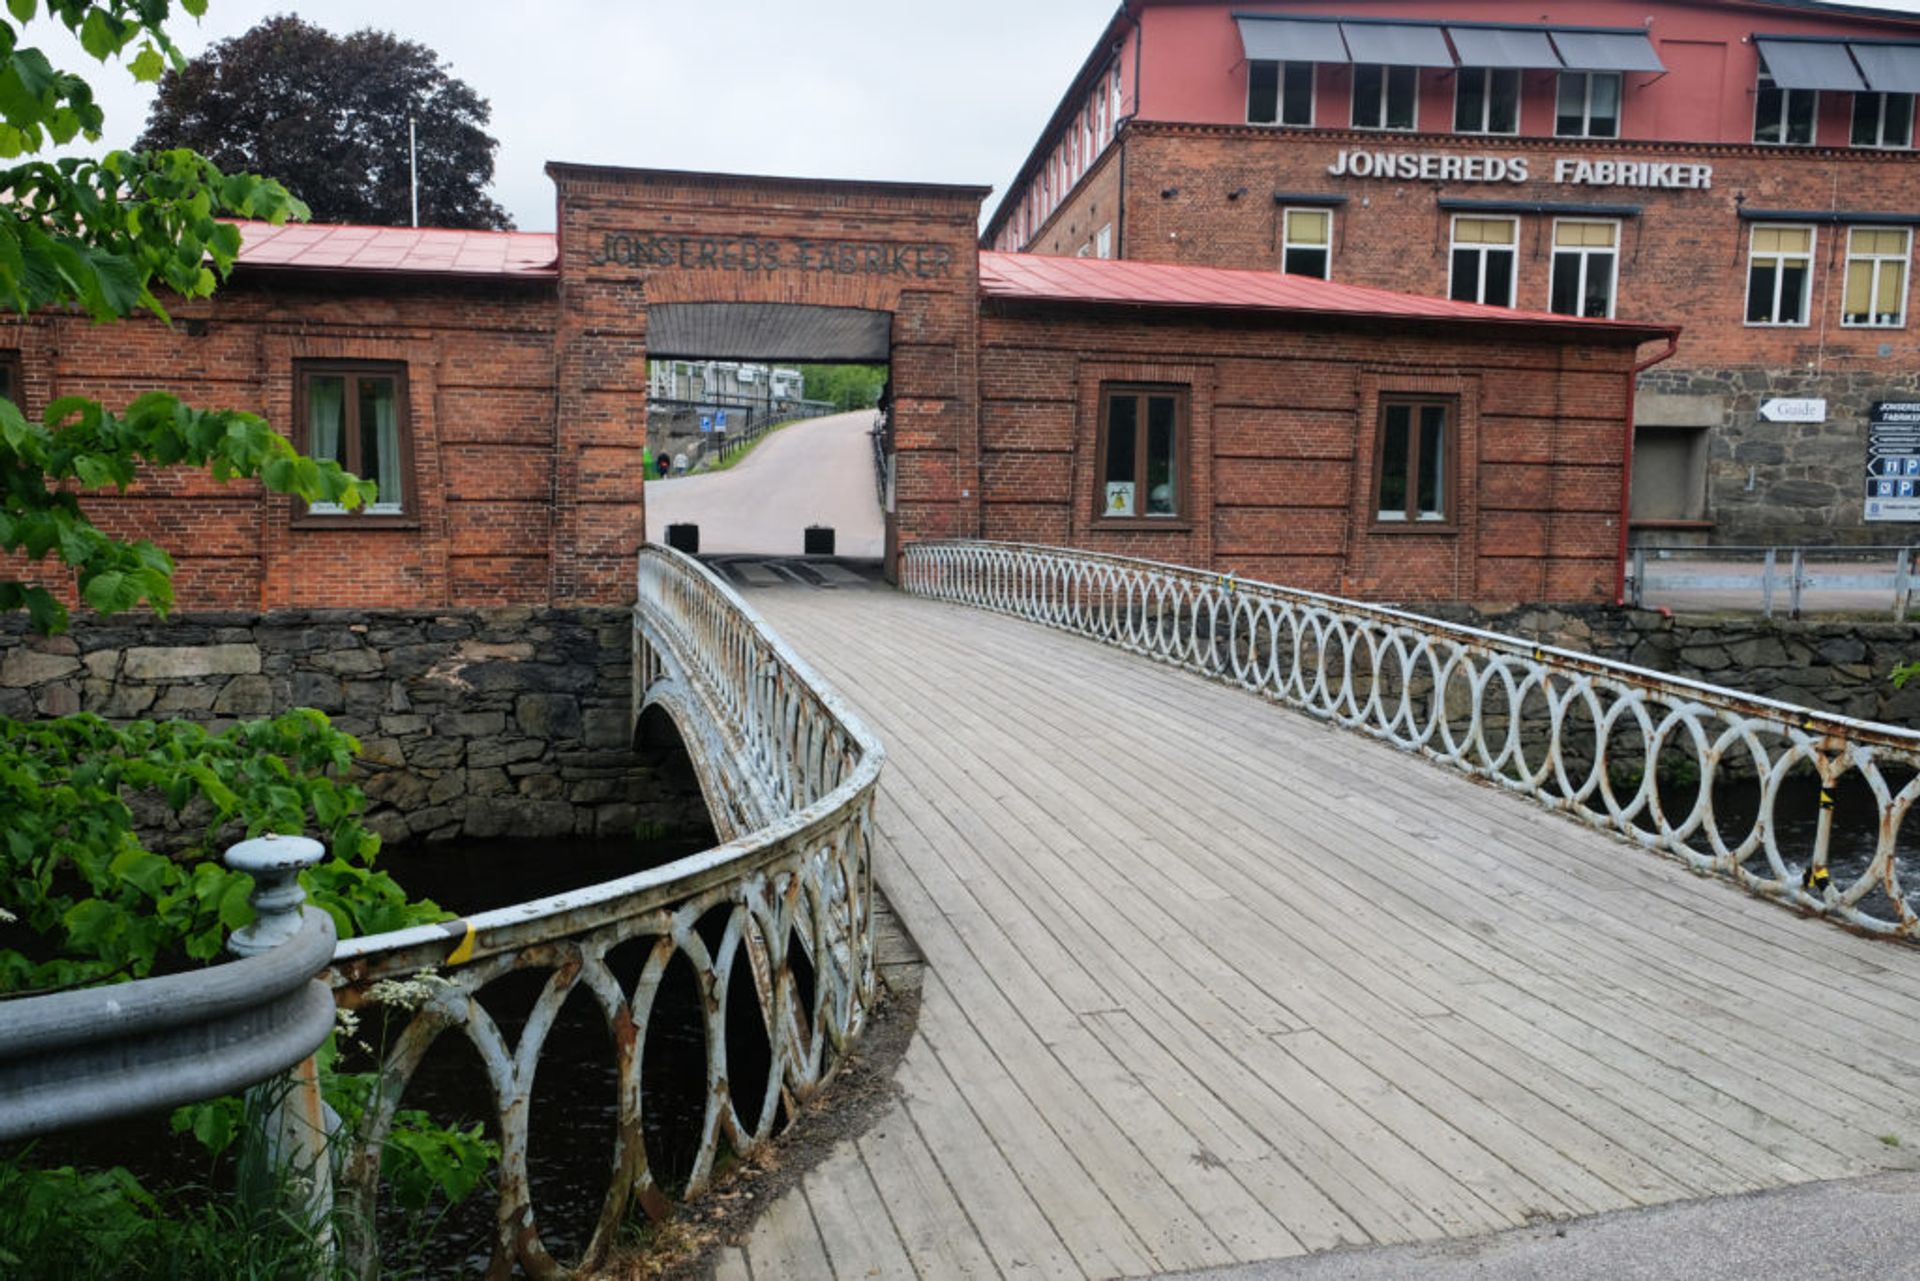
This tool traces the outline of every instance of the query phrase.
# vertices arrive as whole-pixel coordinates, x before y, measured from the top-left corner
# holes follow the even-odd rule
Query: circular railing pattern
[[[691,558],[652,544],[640,553],[634,628],[634,714],[659,703],[680,726],[725,844],[646,873],[449,923],[348,941],[336,952],[332,975],[337,1003],[348,1008],[379,998],[378,983],[427,971],[436,973],[384,1054],[374,1098],[346,1153],[340,1187],[348,1260],[364,1276],[377,1274],[379,1247],[372,1235],[383,1145],[417,1070],[440,1035],[460,1035],[472,1047],[488,1080],[500,1146],[492,1276],[518,1267],[537,1279],[569,1274],[542,1239],[528,1177],[529,1111],[547,1039],[569,998],[584,992],[607,1026],[617,1090],[612,1167],[592,1238],[573,1267],[604,1260],[634,1199],[651,1211],[664,1206],[669,1181],[651,1168],[643,1133],[649,1104],[642,1087],[649,1031],[670,965],[683,959],[697,986],[706,1101],[690,1170],[674,1190],[688,1198],[704,1191],[725,1148],[743,1156],[773,1137],[777,1123],[830,1077],[866,1020],[876,990],[872,938],[872,801],[883,754],[876,740],[826,685],[727,587]],[[506,1035],[483,999],[488,985],[511,973],[543,971],[546,981],[516,1039]],[[732,1080],[728,1035],[743,1019],[763,1038],[768,1067],[762,1081]],[[641,957],[637,966],[613,964],[615,951]]]
[[[1912,938],[1920,924],[1902,884],[1902,829],[1920,789],[1920,735],[1400,611],[1184,567],[1060,548],[968,541],[911,543],[903,552],[901,586],[912,593],[1009,614],[1225,681],[1496,784],[1763,894],[1873,933]],[[1845,846],[1872,852],[1858,869],[1832,876],[1837,821],[1852,821]],[[1788,798],[1816,811],[1810,840],[1783,820]],[[1735,780],[1755,797],[1752,815],[1715,796]],[[1836,819],[1844,794],[1851,819]]]

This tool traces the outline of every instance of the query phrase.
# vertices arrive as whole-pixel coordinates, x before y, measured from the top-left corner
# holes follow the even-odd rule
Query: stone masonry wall
[[[1866,522],[1863,515],[1869,417],[1873,402],[1920,399],[1920,374],[1888,344],[1881,349],[1889,357],[1880,367],[1814,374],[1792,368],[1695,369],[1655,368],[1642,376],[1641,391],[1669,400],[1684,399],[1700,406],[1713,429],[1708,439],[1707,511],[1714,522],[1712,541],[1719,544],[1892,545],[1916,542],[1916,525],[1902,522]],[[1818,398],[1827,402],[1827,421],[1820,423],[1767,422],[1759,416],[1760,405],[1773,398]],[[1642,413],[1642,422],[1658,421]]]
[[[1757,616],[1678,616],[1606,606],[1567,608],[1533,606],[1486,614],[1456,608],[1432,612],[1469,624],[1811,708],[1906,727],[1920,727],[1920,682],[1895,690],[1889,675],[1897,665],[1920,659],[1920,624],[1878,620],[1770,620]]]
[[[178,615],[168,620],[78,620],[68,636],[37,638],[12,619],[0,631],[0,715],[24,719],[87,710],[111,718],[193,719],[216,727],[301,706],[319,709],[362,743],[361,783],[369,799],[369,825],[389,842],[503,836],[621,836],[636,831],[679,832],[708,823],[703,801],[685,773],[636,758],[630,738],[630,613],[619,608],[535,609],[516,607],[427,613],[319,611]]]

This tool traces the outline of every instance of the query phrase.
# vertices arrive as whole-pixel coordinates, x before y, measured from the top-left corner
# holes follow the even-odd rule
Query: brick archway
[[[555,164],[547,167],[557,186],[560,266],[553,589],[555,602],[618,598],[645,530],[641,453],[645,440],[650,307],[688,308],[674,319],[676,345],[687,341],[682,323],[704,305],[779,305],[885,315],[893,385],[896,515],[889,523],[889,573],[904,541],[976,533],[979,523],[977,435],[978,215],[987,188],[769,178]]]

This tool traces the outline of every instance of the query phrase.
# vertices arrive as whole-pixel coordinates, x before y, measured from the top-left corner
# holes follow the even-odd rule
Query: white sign
[[[1135,486],[1133,482],[1107,482],[1106,487],[1106,515],[1111,516],[1131,516],[1135,514]]]
[[[1827,401],[1822,398],[1776,398],[1763,401],[1759,409],[1760,418],[1768,422],[1825,423],[1827,416]]]
[[[1503,183],[1518,184],[1530,181],[1534,175],[1534,158],[1496,154],[1468,155],[1428,151],[1367,151],[1342,149],[1327,169],[1329,176],[1409,181]],[[1713,167],[1695,163],[1557,157],[1553,161],[1553,182],[1565,186],[1626,187],[1661,189],[1711,189]]]

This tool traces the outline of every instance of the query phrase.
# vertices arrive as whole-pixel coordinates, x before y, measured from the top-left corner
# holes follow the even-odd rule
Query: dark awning
[[[1844,44],[1756,37],[1755,43],[1775,84],[1782,88],[1800,90],[1860,91],[1866,87]]]
[[[1461,66],[1476,67],[1532,69],[1559,69],[1562,63],[1544,29],[1521,29],[1468,26],[1448,26],[1446,30],[1458,54]]]
[[[1850,43],[1848,47],[1862,72],[1870,89],[1877,92],[1920,93],[1920,45]]]
[[[1250,60],[1293,61],[1323,63],[1346,63],[1350,60],[1337,23],[1243,16],[1236,16],[1245,57]]]
[[[1552,30],[1552,40],[1566,68],[1578,71],[1639,71],[1659,73],[1666,70],[1654,50],[1650,40],[1644,33],[1570,30]]]
[[[1422,67],[1453,67],[1455,62],[1439,26],[1430,24],[1368,23],[1347,21],[1340,24],[1352,61],[1356,63]]]

